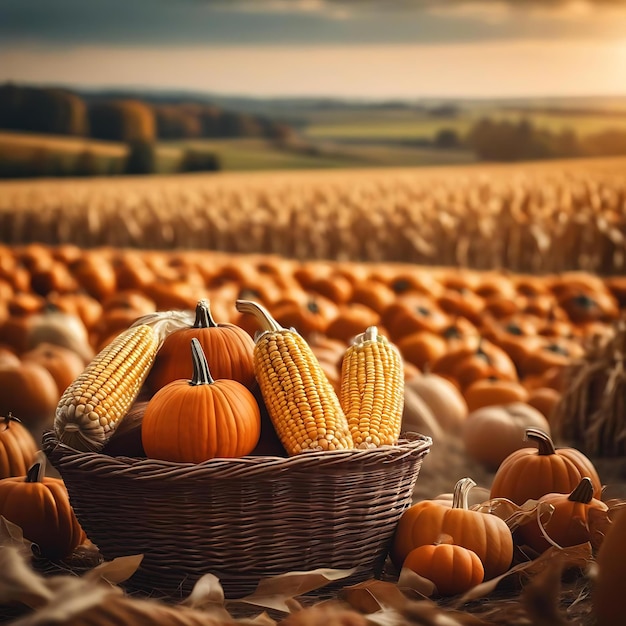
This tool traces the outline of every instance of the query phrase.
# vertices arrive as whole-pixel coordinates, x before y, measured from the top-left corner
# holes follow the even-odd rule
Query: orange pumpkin
[[[392,340],[397,341],[403,337],[421,330],[426,330],[439,334],[449,323],[449,318],[447,314],[435,305],[431,297],[420,294],[410,294],[399,297],[381,313],[382,324],[388,329]]]
[[[409,552],[402,566],[433,582],[439,594],[443,596],[450,596],[463,593],[481,583],[484,577],[484,568],[480,559],[476,553],[462,546],[446,543],[420,546]]]
[[[53,377],[43,366],[33,362],[26,361],[17,363],[3,358],[0,362],[0,414],[6,415],[10,412],[21,420],[34,436],[39,437],[44,429],[51,426],[59,396],[58,387]]]
[[[66,488],[62,480],[43,475],[43,462],[36,462],[30,468],[25,476],[10,477],[0,480],[0,515],[22,528],[24,537],[38,546],[42,556],[52,560],[62,559],[70,555],[76,547],[85,541],[86,537],[72,509]]]
[[[562,548],[589,542],[591,538],[591,532],[589,526],[589,515],[592,510],[602,513],[608,512],[608,506],[600,500],[593,497],[594,488],[590,477],[583,477],[575,488],[569,493],[549,493],[539,497],[539,502],[551,505],[553,509],[552,513],[546,521],[534,519],[519,527],[518,531],[520,543],[528,546],[537,552],[542,553],[554,544]],[[550,541],[546,540],[546,534]]]
[[[513,540],[511,532],[503,520],[493,515],[468,509],[467,493],[475,484],[471,478],[463,478],[455,486],[452,507],[429,500],[424,500],[413,505],[403,512],[397,526],[392,545],[391,554],[394,563],[399,569],[411,551],[420,546],[433,544],[443,535],[450,535],[453,543],[474,551],[480,559],[484,567],[485,579],[489,579],[505,572],[510,566],[513,555]]]
[[[199,339],[193,338],[191,342],[193,374],[190,380],[176,380],[162,387],[150,400],[143,416],[141,433],[143,447],[148,457],[172,461],[198,463],[214,458],[229,458],[245,456],[253,450],[259,441],[261,425],[260,408],[252,392],[236,380],[212,378]]]
[[[466,388],[463,394],[470,412],[486,406],[504,405],[516,402],[526,402],[528,399],[528,392],[519,382],[494,378],[479,379]]]
[[[380,316],[374,311],[365,305],[354,303],[348,304],[340,304],[338,307],[337,317],[330,321],[326,329],[326,333],[328,337],[348,342],[354,337],[370,326],[379,326],[379,332],[386,332],[381,329],[379,325]]]
[[[59,394],[59,398],[65,390],[82,372],[85,366],[83,359],[75,352],[67,348],[50,343],[44,342],[39,344],[34,348],[22,354],[21,358],[23,362],[31,362],[36,363],[44,367],[52,376],[56,382]]]
[[[492,377],[505,380],[517,381],[518,377],[515,365],[508,355],[501,349],[486,339],[478,338],[473,346],[462,344],[457,347],[450,348],[447,353],[432,364],[432,372],[448,378],[457,384],[462,391],[476,380]]]
[[[525,439],[537,445],[537,447],[524,447],[514,452],[503,461],[495,475],[491,488],[491,498],[504,497],[521,506],[529,499],[537,499],[550,492],[570,493],[577,485],[583,477],[589,477],[593,486],[593,495],[597,498],[601,497],[602,485],[596,470],[591,461],[577,449],[568,447],[556,448],[547,432],[534,428],[525,429]]]
[[[20,421],[10,413],[6,416],[0,417],[0,479],[15,476],[24,476],[33,462],[38,446],[30,432],[22,425]]]
[[[254,343],[250,335],[237,325],[228,323],[216,323],[212,317],[209,302],[201,299],[196,305],[195,320],[192,326],[169,333],[158,353],[147,381],[148,386],[154,393],[169,383],[179,379],[188,380],[192,377],[193,365],[188,356],[189,344],[192,338],[198,338],[204,353],[211,362],[211,367],[214,377],[218,379],[232,379],[251,389],[255,383],[253,359]]]

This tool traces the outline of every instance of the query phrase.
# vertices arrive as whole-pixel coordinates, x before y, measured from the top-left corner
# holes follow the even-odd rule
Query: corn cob
[[[397,443],[401,429],[404,398],[404,385],[403,364],[399,351],[383,335],[379,335],[377,327],[371,326],[363,333],[355,337],[352,344],[346,351],[342,364],[340,398],[342,407],[346,415],[355,447],[360,448],[372,448]]]
[[[295,330],[282,328],[264,307],[251,301],[237,300],[236,307],[239,312],[253,314],[263,329],[255,336],[254,361],[255,374],[265,403],[277,434],[289,456],[308,451],[353,449],[353,445],[346,418],[341,408],[338,398],[309,345]]]
[[[132,326],[121,333],[95,357],[64,392],[56,408],[54,428],[59,441],[75,449],[85,451],[97,451],[101,449],[137,397],[154,361],[158,350],[167,334],[189,323],[188,313],[168,311],[148,315],[137,320]]]

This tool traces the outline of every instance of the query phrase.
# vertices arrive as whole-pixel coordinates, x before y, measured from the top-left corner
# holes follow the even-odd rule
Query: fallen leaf
[[[13,604],[21,604],[33,608],[37,608],[47,603],[54,597],[54,593],[45,583],[42,577],[35,573],[29,566],[19,545],[3,545],[0,551],[0,604],[4,605]]]
[[[396,584],[375,579],[371,579],[361,583],[343,588],[339,594],[340,598],[344,600],[354,609],[362,613],[369,614],[388,608],[393,608],[400,611],[406,604],[409,601]]]
[[[26,555],[31,555],[33,543],[24,538],[22,528],[4,517],[5,516],[0,516],[0,547],[12,546],[20,550]]]
[[[424,598],[433,596],[436,592],[436,587],[433,582],[426,578],[421,576],[409,568],[406,567],[401,570],[398,581],[398,587],[404,590],[410,590],[418,594]]]
[[[197,580],[192,590],[188,597],[181,603],[192,608],[201,609],[209,607],[224,607],[225,598],[223,588],[217,576],[207,573]]]
[[[521,596],[525,607],[535,626],[566,626],[567,622],[559,610],[559,606],[561,587],[561,579],[566,559],[553,558],[547,564],[545,568],[532,579],[524,588]]]
[[[143,554],[139,554],[119,557],[112,560],[101,563],[85,574],[84,577],[89,580],[97,580],[101,579],[113,584],[118,584],[123,582],[130,578],[137,570],[143,559]]]
[[[355,573],[356,568],[346,569],[338,569],[320,568],[315,570],[305,571],[296,571],[262,579],[253,593],[242,598],[226,601],[226,605],[234,603],[245,603],[288,613],[290,610],[288,601],[295,597],[323,587],[330,583],[350,576]]]

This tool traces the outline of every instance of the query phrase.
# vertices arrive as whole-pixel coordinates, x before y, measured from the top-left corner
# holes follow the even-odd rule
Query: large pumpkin
[[[212,376],[216,379],[232,379],[251,389],[255,383],[253,360],[254,343],[250,335],[237,325],[228,323],[216,323],[211,314],[209,301],[202,300],[197,303],[195,320],[192,326],[178,330],[168,335],[158,353],[148,379],[148,386],[154,393],[175,380],[191,380],[194,366],[189,358],[189,346],[192,339],[197,338],[205,355],[210,360]]]
[[[529,428],[525,430],[525,440],[535,444],[537,447],[524,447],[512,453],[503,461],[495,475],[491,489],[491,498],[504,497],[521,506],[529,499],[537,499],[546,494],[554,492],[569,493],[577,486],[583,477],[589,477],[593,486],[593,497],[601,498],[602,485],[597,472],[591,461],[577,449],[568,447],[556,448],[547,432],[536,428]]]
[[[25,476],[11,477],[0,480],[0,514],[8,520],[21,527],[24,537],[38,546],[42,556],[54,560],[61,559],[70,555],[77,546],[84,542],[86,537],[71,507],[66,487],[61,479],[44,476],[44,462],[36,462],[30,468]]]
[[[484,567],[486,580],[505,572],[510,566],[513,555],[513,541],[511,532],[505,522],[494,515],[471,510],[468,505],[468,490],[476,484],[469,478],[463,478],[455,486],[452,506],[429,500],[424,500],[413,505],[404,511],[400,518],[394,537],[391,554],[395,566],[400,569],[410,551],[420,546],[436,543],[442,535],[450,535],[453,543],[474,551],[479,557]]]
[[[212,379],[199,339],[193,338],[191,342],[193,374],[190,380],[175,380],[162,388],[150,399],[143,416],[141,431],[143,448],[148,457],[178,462],[199,463],[216,457],[229,458],[245,456],[255,448],[260,436],[261,422],[259,405],[251,391],[233,379]]]

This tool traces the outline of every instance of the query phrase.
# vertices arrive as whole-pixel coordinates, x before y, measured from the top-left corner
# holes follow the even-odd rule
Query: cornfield
[[[77,243],[83,247],[111,246],[162,249],[180,248],[242,253],[272,253],[295,259],[333,259],[355,261],[394,262],[540,273],[579,269],[605,275],[623,273],[626,269],[626,158],[589,161],[566,161],[520,166],[474,166],[409,170],[191,175],[174,177],[12,182],[0,184],[0,237],[3,243],[14,245],[37,241],[50,244]]]

